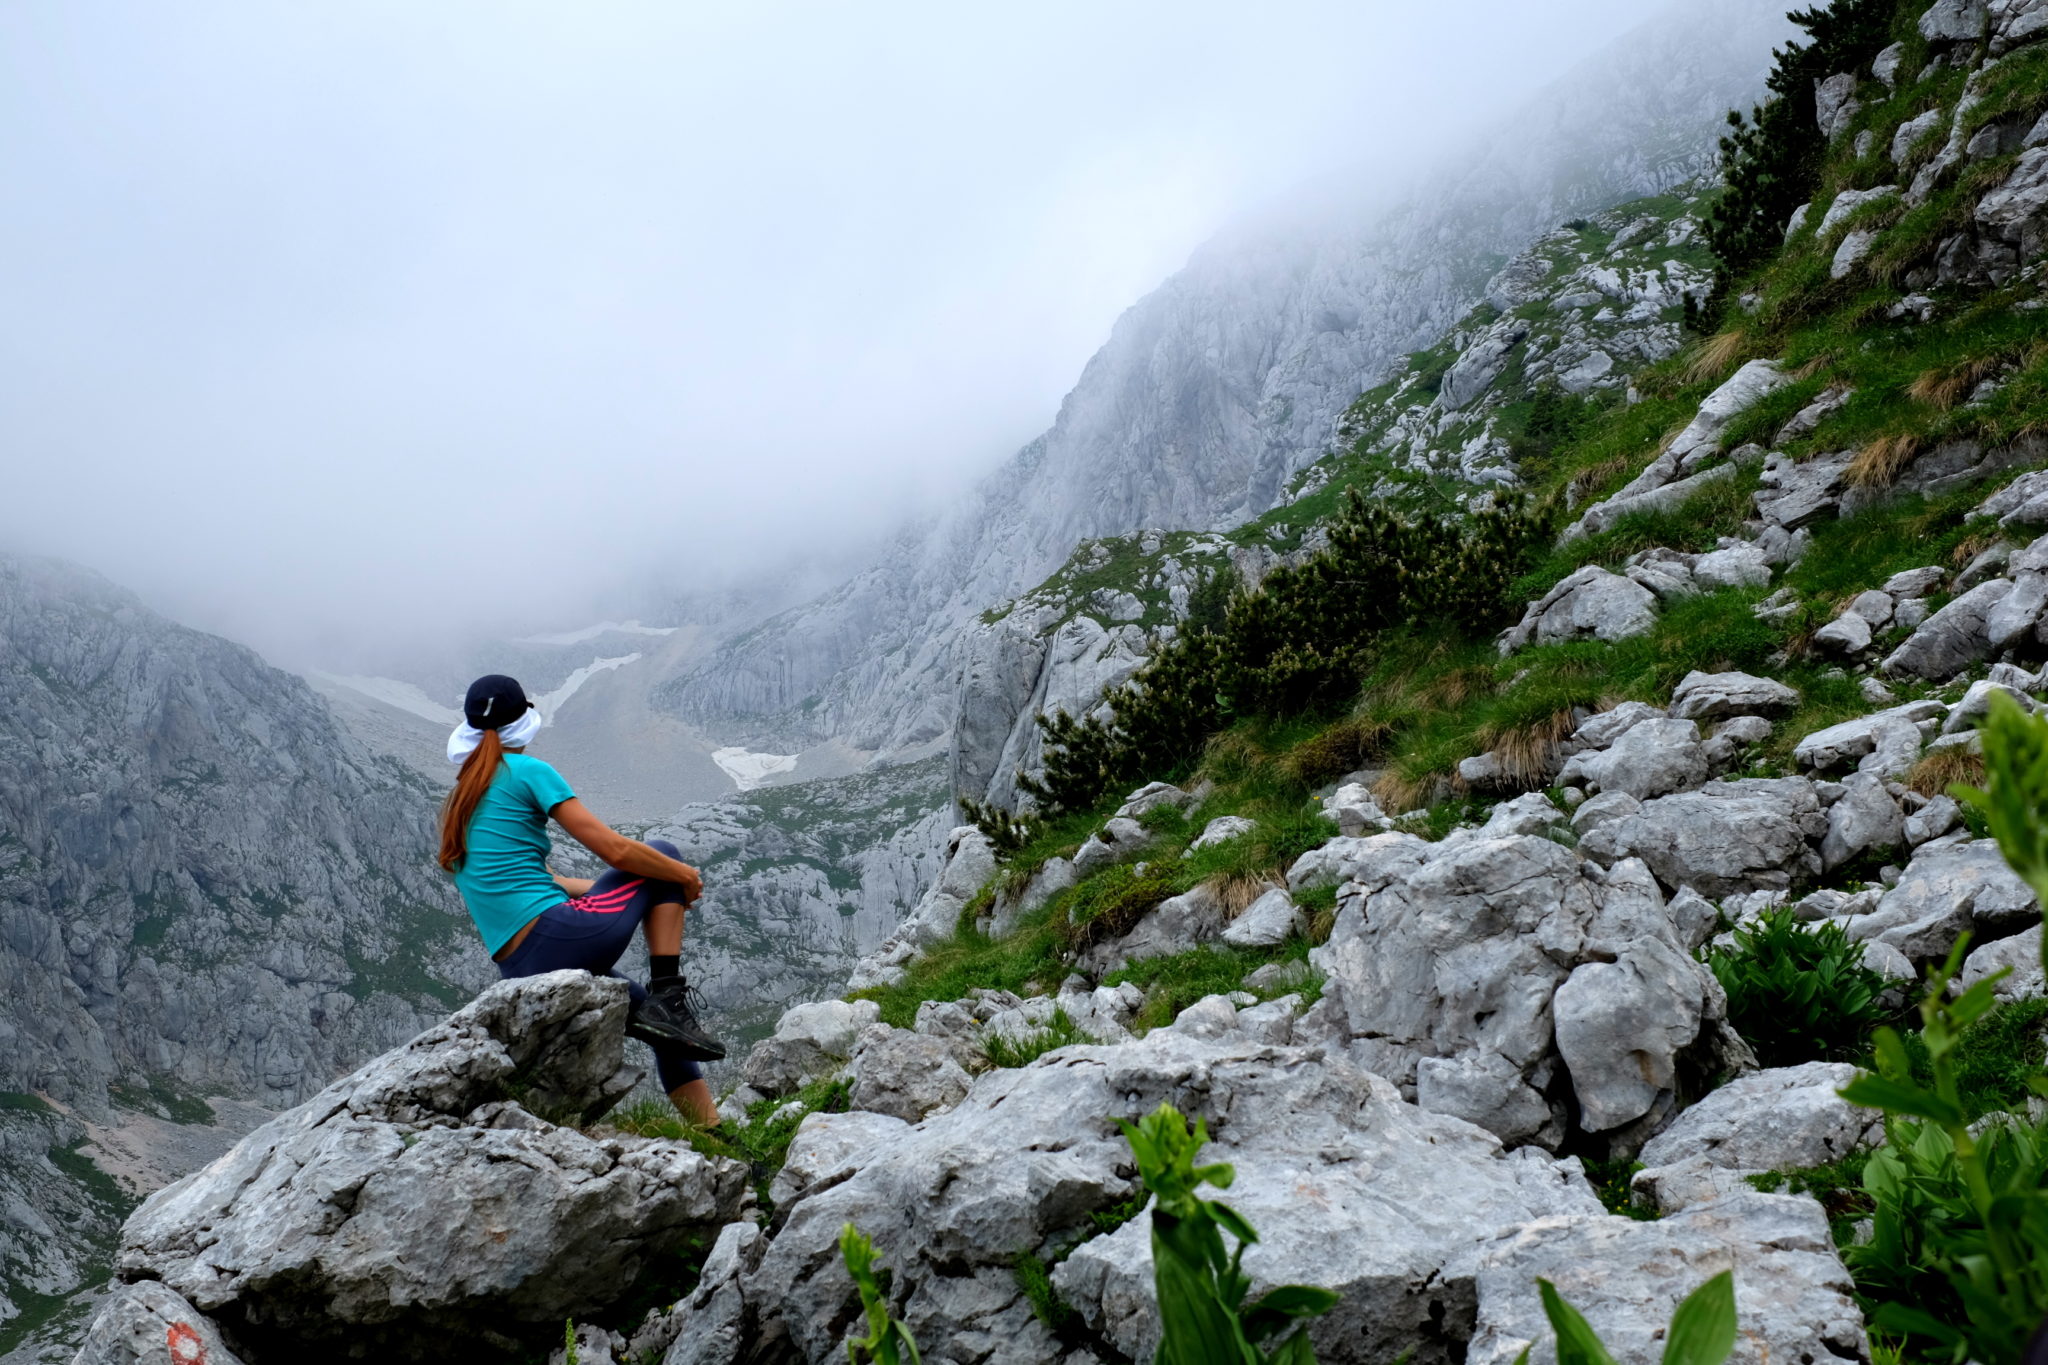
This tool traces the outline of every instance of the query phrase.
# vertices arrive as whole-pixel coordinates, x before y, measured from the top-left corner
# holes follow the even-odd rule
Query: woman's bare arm
[[[563,829],[610,867],[630,874],[673,883],[682,888],[685,904],[693,903],[702,893],[701,876],[695,868],[668,857],[644,843],[629,838],[611,829],[586,808],[579,799],[573,798],[555,806],[550,813]]]

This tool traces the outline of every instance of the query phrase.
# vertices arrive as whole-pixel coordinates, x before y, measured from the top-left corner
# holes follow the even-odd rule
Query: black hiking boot
[[[705,1032],[697,1018],[695,1008],[701,1001],[696,992],[688,987],[684,978],[677,976],[656,980],[650,984],[646,1000],[631,1007],[626,1031],[628,1036],[645,1042],[675,1045],[689,1060],[702,1061],[722,1060],[728,1055],[725,1046]]]

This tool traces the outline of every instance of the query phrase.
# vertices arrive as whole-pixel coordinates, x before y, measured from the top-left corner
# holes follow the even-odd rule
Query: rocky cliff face
[[[117,1077],[156,1077],[176,1088],[290,1102],[312,1092],[347,1061],[402,1038],[473,985],[479,973],[459,905],[431,862],[432,799],[412,776],[380,763],[342,734],[327,707],[301,682],[234,644],[168,623],[98,577],[51,561],[0,559],[0,671],[9,705],[0,721],[0,907],[7,929],[0,951],[0,1088],[40,1092],[95,1113]]]
[[[796,745],[834,735],[863,750],[930,752],[949,736],[959,633],[983,610],[1042,580],[1085,539],[1149,528],[1226,528],[1275,504],[1293,475],[1325,451],[1339,415],[1398,355],[1435,342],[1475,301],[1502,261],[1561,220],[1663,189],[1700,172],[1726,110],[1753,98],[1773,43],[1786,32],[1781,5],[1749,0],[1737,5],[1683,3],[1574,73],[1480,148],[1445,158],[1454,169],[1395,209],[1241,232],[1206,247],[1185,270],[1125,314],[1064,403],[1055,424],[938,526],[902,537],[879,563],[821,598],[776,617],[668,684],[660,696],[679,716]]]
[[[408,1036],[478,985],[487,966],[430,850],[434,798],[418,779],[357,746],[307,686],[232,643],[173,625],[95,575],[51,561],[0,557],[0,915],[0,1207],[0,1350],[96,1280],[121,1202],[72,1116],[104,1120],[112,1105],[203,1114],[195,1095],[233,1095],[275,1107],[316,1092],[340,1068]]]

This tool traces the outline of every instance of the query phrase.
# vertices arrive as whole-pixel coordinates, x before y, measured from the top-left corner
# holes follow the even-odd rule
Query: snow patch
[[[603,622],[575,631],[537,634],[519,638],[513,643],[566,646],[585,642],[607,634],[634,635],[664,637],[675,633],[680,627],[652,627],[643,625],[637,619],[621,622]]]
[[[348,688],[384,704],[434,723],[451,726],[463,720],[460,710],[436,702],[416,684],[383,677],[358,675],[338,675],[322,672],[315,675],[325,681]]]
[[[712,751],[711,757],[733,780],[738,790],[747,791],[762,786],[771,776],[795,770],[799,756],[752,752],[742,747],[729,746]]]
[[[637,661],[644,656],[636,652],[629,655],[598,659],[573,671],[560,686],[534,699],[545,723],[551,723],[563,705],[589,680],[599,674],[617,669]]]

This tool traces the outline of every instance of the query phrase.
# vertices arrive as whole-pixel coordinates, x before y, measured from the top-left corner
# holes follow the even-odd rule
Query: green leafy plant
[[[1735,931],[1731,948],[1709,948],[1706,960],[1728,996],[1730,1022],[1768,1068],[1819,1060],[1846,1060],[1863,1055],[1871,1032],[1885,1017],[1879,998],[1887,984],[1884,978],[1862,965],[1861,945],[1850,941],[1843,927],[1830,923],[1806,924],[1788,907],[1764,912],[1756,921]]]
[[[1133,1152],[1143,1183],[1153,1196],[1152,1245],[1162,1336],[1154,1365],[1313,1365],[1315,1354],[1302,1322],[1334,1308],[1339,1296],[1324,1288],[1296,1285],[1278,1287],[1246,1306],[1250,1281],[1240,1268],[1243,1251],[1258,1239],[1250,1223],[1228,1205],[1198,1197],[1202,1185],[1229,1188],[1235,1169],[1223,1162],[1196,1167],[1194,1157],[1208,1141],[1205,1123],[1197,1121],[1191,1132],[1186,1118],[1168,1103],[1135,1124],[1119,1121]],[[1225,1232],[1238,1243],[1226,1252]]]
[[[850,1222],[844,1226],[839,1242],[840,1253],[859,1294],[868,1331],[867,1337],[846,1343],[851,1365],[922,1365],[918,1349],[909,1331],[889,1314],[887,1299],[887,1270],[881,1266],[873,1244]]]
[[[1969,945],[1965,934],[1942,967],[1932,971],[1921,1007],[1923,1041],[1933,1079],[1929,1086],[1914,1079],[1910,1054],[1894,1030],[1880,1029],[1875,1040],[1878,1072],[1862,1074],[1841,1092],[1850,1102],[1885,1111],[1888,1142],[1865,1167],[1865,1187],[1876,1204],[1871,1244],[1851,1249],[1850,1262],[1866,1292],[1882,1299],[1871,1319],[1875,1327],[1928,1343],[1933,1358],[1970,1359],[1986,1365],[2018,1365],[2030,1334],[2048,1311],[2048,1159],[2041,1128],[2009,1120],[1974,1132],[1958,1083],[1955,1051],[1965,1030],[1992,1008],[1999,972],[1949,1000],[1948,987]]]
[[[1723,1271],[1706,1281],[1679,1305],[1666,1332],[1663,1365],[1720,1365],[1731,1353],[1738,1333],[1732,1272]],[[1537,1279],[1545,1314],[1555,1332],[1557,1365],[1617,1365],[1613,1357],[1582,1315],[1565,1302],[1549,1279]],[[1523,1348],[1516,1365],[1527,1365],[1531,1348]]]

